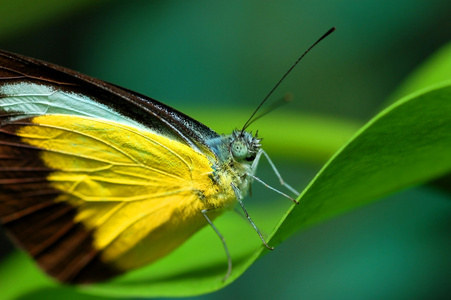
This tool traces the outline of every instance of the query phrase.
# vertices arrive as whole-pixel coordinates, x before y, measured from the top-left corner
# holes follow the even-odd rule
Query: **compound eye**
[[[231,145],[231,151],[234,158],[238,160],[242,160],[246,158],[247,157],[249,152],[247,146],[241,141],[233,141]]]

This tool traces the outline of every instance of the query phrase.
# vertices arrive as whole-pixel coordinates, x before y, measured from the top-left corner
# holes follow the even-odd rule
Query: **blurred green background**
[[[174,107],[203,122],[222,133],[243,125],[245,117],[237,123],[234,114],[247,117],[301,53],[330,27],[337,26],[337,31],[313,50],[276,91],[272,99],[276,100],[289,91],[295,99],[276,113],[296,118],[313,117],[312,126],[323,120],[338,140],[345,142],[352,124],[362,124],[378,112],[388,98],[411,72],[432,53],[451,40],[450,0],[370,1],[235,1],[22,1],[0,1],[0,48],[59,64],[145,94]],[[451,296],[451,257],[451,203],[448,195],[431,187],[417,187],[339,217],[301,233],[261,259],[233,284],[218,292],[198,297],[198,299],[292,299],[419,299]],[[302,189],[320,168],[327,155],[288,155],[291,146],[310,142],[296,139],[278,147],[287,151],[275,151],[270,139],[264,139],[264,146],[288,181]],[[272,204],[260,201],[268,191],[255,184],[253,197],[245,201],[250,209]],[[250,128],[255,131],[261,123],[279,126],[269,114]],[[271,172],[263,162],[258,177],[271,178]],[[318,140],[332,138],[308,127]],[[4,238],[0,250],[4,254],[12,248]],[[343,134],[331,125],[332,119],[343,124]],[[62,296],[49,290],[44,295],[58,299]],[[291,127],[285,125],[279,129],[288,132]],[[325,153],[333,153],[329,147]]]

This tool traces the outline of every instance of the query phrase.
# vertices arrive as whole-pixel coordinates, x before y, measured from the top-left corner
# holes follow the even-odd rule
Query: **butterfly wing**
[[[235,198],[228,183],[221,183],[212,176],[212,163],[217,159],[204,140],[219,137],[214,131],[194,120],[154,100],[61,67],[2,51],[0,60],[0,219],[14,240],[33,256],[47,273],[65,282],[93,282],[106,279],[117,274],[156,260],[172,251],[206,223],[200,211],[209,208],[227,206],[226,199]],[[224,196],[218,200],[217,194]]]

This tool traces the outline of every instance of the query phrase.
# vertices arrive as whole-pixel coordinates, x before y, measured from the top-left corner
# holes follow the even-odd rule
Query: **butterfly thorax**
[[[230,202],[235,202],[237,197],[243,198],[247,193],[252,179],[251,175],[255,174],[259,155],[261,148],[260,140],[257,135],[253,136],[250,132],[235,130],[229,135],[223,135],[216,139],[208,141],[208,143],[216,154],[217,159],[213,165],[213,179],[219,183],[219,186],[230,192],[219,195],[219,198],[228,198],[226,199],[218,199],[221,203]]]

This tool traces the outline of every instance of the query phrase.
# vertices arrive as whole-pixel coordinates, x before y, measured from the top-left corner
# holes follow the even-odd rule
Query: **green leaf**
[[[277,245],[298,231],[399,190],[425,182],[450,171],[451,167],[451,156],[449,152],[451,145],[451,86],[445,86],[414,94],[393,104],[378,115],[358,131],[350,141],[335,154],[303,192],[300,198],[300,204],[291,206],[282,220],[275,227],[276,216],[280,216],[287,207],[286,201],[274,201],[262,210],[250,211],[258,225],[265,230],[275,228],[269,241],[271,245]],[[268,251],[261,244],[254,231],[237,215],[229,213],[217,220],[216,225],[226,237],[233,258],[234,266],[232,274],[226,282],[222,282],[226,267],[225,255],[217,237],[210,228],[204,228],[188,242],[169,256],[147,267],[134,271],[107,283],[77,288],[78,292],[116,297],[125,296],[153,297],[162,296],[185,296],[202,294],[222,288],[237,278],[257,259]]]
[[[451,82],[451,42],[441,48],[430,57],[407,78],[404,82],[391,96],[388,101],[389,104],[411,93],[416,92],[422,89],[434,86]]]
[[[451,168],[451,86],[447,85],[442,87],[414,94],[397,102],[383,111],[361,129],[350,142],[341,149],[326,165],[304,191],[301,197],[301,204],[293,208],[281,222],[273,235],[272,241],[277,244],[299,230],[356,207],[373,201],[396,191],[426,182],[449,172]]]
[[[451,43],[448,43],[437,51],[426,60],[420,67],[416,69],[392,95],[386,103],[390,103],[396,100],[400,97],[425,88],[430,88],[437,85],[442,85],[451,82]],[[451,174],[447,174],[429,183],[432,185],[440,188],[444,191],[451,192]]]
[[[359,131],[350,142],[346,145],[333,157],[305,190],[300,199],[301,204],[293,206],[277,227],[270,240],[271,244],[276,245],[302,229],[364,204],[374,201],[390,193],[424,182],[448,172],[451,168],[451,156],[449,152],[451,145],[451,87],[445,86],[420,94],[413,95],[396,103],[379,114]],[[163,260],[154,265],[134,273],[110,283],[91,287],[88,292],[146,296],[169,296],[194,295],[218,289],[231,282],[243,272],[261,255],[267,251],[252,236],[252,230],[247,235],[242,232],[242,225],[238,226],[239,234],[233,231],[234,222],[218,223],[219,228],[224,228],[231,249],[241,248],[240,253],[233,253],[235,266],[231,278],[225,284],[221,280],[224,273],[224,260],[221,249],[205,249],[203,245],[214,246],[216,237],[212,236],[207,237],[205,230],[195,237],[197,240],[181,251],[194,251],[197,255],[189,255],[190,265],[180,250],[172,259]],[[246,236],[241,240],[240,235]]]

